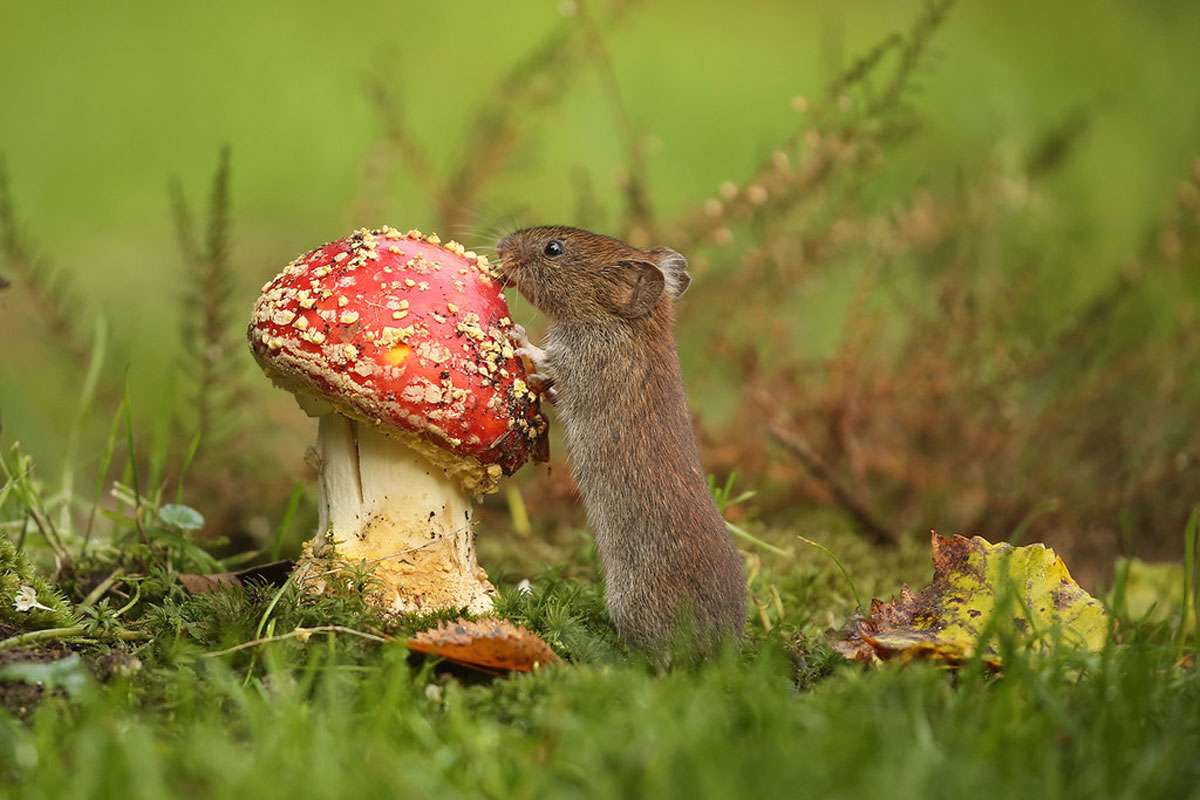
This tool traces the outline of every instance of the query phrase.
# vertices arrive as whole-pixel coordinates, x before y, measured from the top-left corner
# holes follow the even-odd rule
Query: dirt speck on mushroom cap
[[[534,453],[548,426],[509,337],[512,323],[498,276],[486,259],[453,242],[441,243],[437,236],[386,228],[360,231],[299,256],[263,287],[247,333],[255,356],[269,376],[288,388],[320,395],[346,415],[418,435],[454,453],[477,461],[489,485],[502,473],[511,474]]]

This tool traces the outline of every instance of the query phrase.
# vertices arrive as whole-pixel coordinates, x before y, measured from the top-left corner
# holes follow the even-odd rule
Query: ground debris
[[[943,537],[934,532],[931,541],[934,574],[931,584],[915,593],[903,585],[897,597],[887,603],[874,598],[868,616],[856,615],[839,631],[830,632],[831,647],[847,659],[870,663],[891,659],[936,661],[954,667],[975,656],[982,636],[990,641],[990,634],[1008,633],[1033,650],[1055,643],[1095,652],[1102,647],[1108,631],[1108,617],[1102,605],[1074,582],[1066,566],[1053,550],[1039,543],[1016,548],[1006,543],[993,544],[980,537]],[[985,664],[998,669],[1001,661],[988,642],[978,655]]]
[[[530,630],[499,618],[473,621],[458,619],[418,633],[405,644],[411,650],[440,657],[470,667],[494,670],[529,672],[542,666],[561,661],[547,643]]]
[[[212,593],[224,587],[243,587],[249,582],[259,582],[278,587],[283,585],[295,566],[295,562],[290,560],[280,560],[237,571],[208,574],[180,574],[178,578],[180,582],[189,593],[193,595]]]

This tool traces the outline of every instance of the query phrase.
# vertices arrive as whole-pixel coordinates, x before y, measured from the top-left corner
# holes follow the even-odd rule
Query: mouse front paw
[[[523,325],[514,322],[508,332],[509,339],[518,350],[525,348],[533,347],[526,330]]]
[[[524,358],[528,363],[527,383],[539,393],[547,394],[552,391],[551,386],[553,381],[548,375],[549,370],[547,352],[529,341],[525,328],[519,324],[514,324],[510,330],[509,334],[512,341],[515,346],[514,353],[517,357]],[[540,382],[545,388],[544,390],[535,385],[535,381]]]
[[[558,392],[554,385],[554,380],[549,376],[539,372],[534,372],[526,375],[526,382],[530,389],[544,398],[553,405],[557,402],[558,396]]]
[[[528,344],[524,346],[516,348],[514,352],[518,356],[522,356],[529,360],[532,365],[535,372],[543,372],[547,366],[547,356],[544,350],[531,344]]]

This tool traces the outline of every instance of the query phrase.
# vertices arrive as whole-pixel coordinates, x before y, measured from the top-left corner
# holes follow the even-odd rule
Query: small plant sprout
[[[392,612],[462,609],[481,614],[491,610],[494,589],[475,559],[472,510],[474,497],[495,491],[501,476],[511,474],[532,455],[543,458],[547,426],[509,338],[513,327],[499,280],[487,259],[431,235],[387,229],[358,232],[297,258],[262,289],[248,333],[256,360],[276,384],[293,392],[305,413],[318,418],[319,530],[299,568],[298,582],[319,589],[322,585],[316,559],[337,558],[372,570],[371,601]]]

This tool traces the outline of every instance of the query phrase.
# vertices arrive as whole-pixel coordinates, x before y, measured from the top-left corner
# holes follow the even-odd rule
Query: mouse
[[[674,330],[674,305],[691,283],[686,257],[669,248],[639,249],[612,237],[572,227],[545,226],[520,229],[501,240],[497,247],[500,275],[549,320],[544,348],[533,345],[521,329],[517,329],[517,349],[534,367],[529,381],[554,404],[571,471],[579,490],[605,576],[605,594],[609,616],[623,641],[632,648],[660,655],[683,647],[703,655],[741,639],[746,611],[743,563],[710,492],[698,451],[679,361]]]

